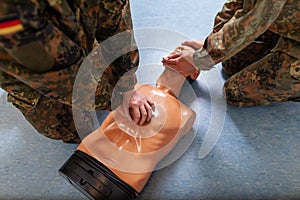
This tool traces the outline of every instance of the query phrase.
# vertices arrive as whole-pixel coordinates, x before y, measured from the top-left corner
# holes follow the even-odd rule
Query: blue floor
[[[215,69],[204,73],[192,84],[193,98],[188,98],[183,94],[180,98],[197,112],[197,118],[194,128],[196,134],[188,140],[190,145],[185,153],[172,164],[154,172],[139,198],[140,200],[196,199],[300,199],[300,104],[290,102],[267,106],[240,108],[226,105],[222,96],[221,88],[224,81],[220,72],[220,67],[218,64]],[[38,134],[16,109],[6,102],[6,93],[0,89],[0,199],[87,199],[75,189],[58,174],[58,169],[75,150],[76,146],[48,139]],[[138,44],[141,48],[141,67],[138,71],[138,78],[141,83],[154,83],[162,68],[160,61],[172,48],[180,44],[181,39],[203,39],[211,30],[214,16],[222,6],[223,0],[208,1],[190,0],[183,1],[177,0],[168,1],[160,0],[131,0],[134,24]],[[190,90],[189,85],[185,85],[186,89]]]

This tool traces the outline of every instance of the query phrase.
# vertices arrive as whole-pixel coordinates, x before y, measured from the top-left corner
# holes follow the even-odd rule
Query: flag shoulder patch
[[[17,16],[13,15],[9,16],[10,15],[6,16],[0,17],[0,35],[3,35],[15,33],[24,29],[22,24],[20,20]]]

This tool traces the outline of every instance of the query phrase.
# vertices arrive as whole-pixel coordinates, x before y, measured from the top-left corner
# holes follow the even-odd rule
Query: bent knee
[[[247,96],[244,91],[241,90],[239,86],[235,86],[231,85],[227,82],[224,84],[223,91],[223,95],[229,105],[242,107],[243,106],[252,106],[257,105],[257,103],[251,99],[247,97]]]

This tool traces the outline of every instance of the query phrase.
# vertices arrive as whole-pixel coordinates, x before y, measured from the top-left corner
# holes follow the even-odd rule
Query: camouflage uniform
[[[121,93],[113,93],[113,88],[120,79],[126,73],[120,84],[123,91],[131,90],[136,82],[135,71],[138,64],[138,56],[132,32],[132,24],[129,4],[129,0],[76,0],[72,1],[62,0],[0,0],[0,80],[1,88],[8,92],[8,101],[17,107],[38,132],[52,139],[61,139],[65,142],[80,142],[74,123],[72,115],[72,109],[95,110],[111,110],[111,96],[121,96]],[[94,48],[98,44],[110,37],[120,32],[124,33],[124,41],[118,41],[134,48],[130,51],[125,51],[107,67],[101,58],[105,58],[105,54],[110,53],[111,49],[98,48],[93,52],[95,60],[89,61],[96,63],[95,68],[85,75],[86,83],[78,86],[84,87],[81,91],[81,98],[86,99],[75,103],[72,97],[73,85],[80,66],[84,59]],[[96,89],[92,84],[91,80],[96,80]],[[87,88],[94,88],[93,94]],[[95,95],[94,101],[88,100]]]
[[[294,101],[300,101],[300,0],[227,0],[222,9],[216,16],[213,31],[205,40],[204,47],[196,51],[194,55],[194,62],[204,70],[209,70],[216,63],[222,62],[223,70],[230,77],[226,82],[224,86],[224,91],[229,104],[237,106],[268,105],[275,102]]]

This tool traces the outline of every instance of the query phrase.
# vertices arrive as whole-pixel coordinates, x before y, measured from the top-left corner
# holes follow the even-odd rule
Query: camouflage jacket
[[[132,32],[132,25],[129,4],[128,0],[76,0],[72,1],[62,0],[0,0],[0,86],[9,93],[30,101],[38,99],[41,94],[71,106],[76,101],[76,106],[91,109],[110,109],[110,101],[113,94],[113,88],[120,79],[121,92],[132,89],[136,81],[134,73],[138,64],[138,54]],[[93,52],[94,56],[90,56],[90,63],[96,64],[90,70],[85,73],[82,81],[75,86],[83,88],[79,91],[81,100],[72,98],[73,88],[76,76],[85,57],[100,43],[106,39],[120,32],[125,32],[125,36],[122,41],[117,41],[118,44],[123,43],[132,47],[133,51],[116,52],[120,57],[111,64],[105,61],[105,55],[113,52],[111,48],[104,49],[100,46]],[[12,84],[14,78],[35,90],[29,90],[25,86],[23,91],[22,86]],[[118,92],[116,95],[122,96]]]
[[[213,30],[211,34],[205,39],[204,47],[198,50],[194,54],[194,62],[200,69],[205,70],[211,69],[213,65],[223,61],[234,55],[247,46],[260,35],[267,30],[269,30],[281,36],[274,50],[282,51],[296,58],[300,58],[300,0],[227,0],[223,6],[222,10],[216,15]]]

